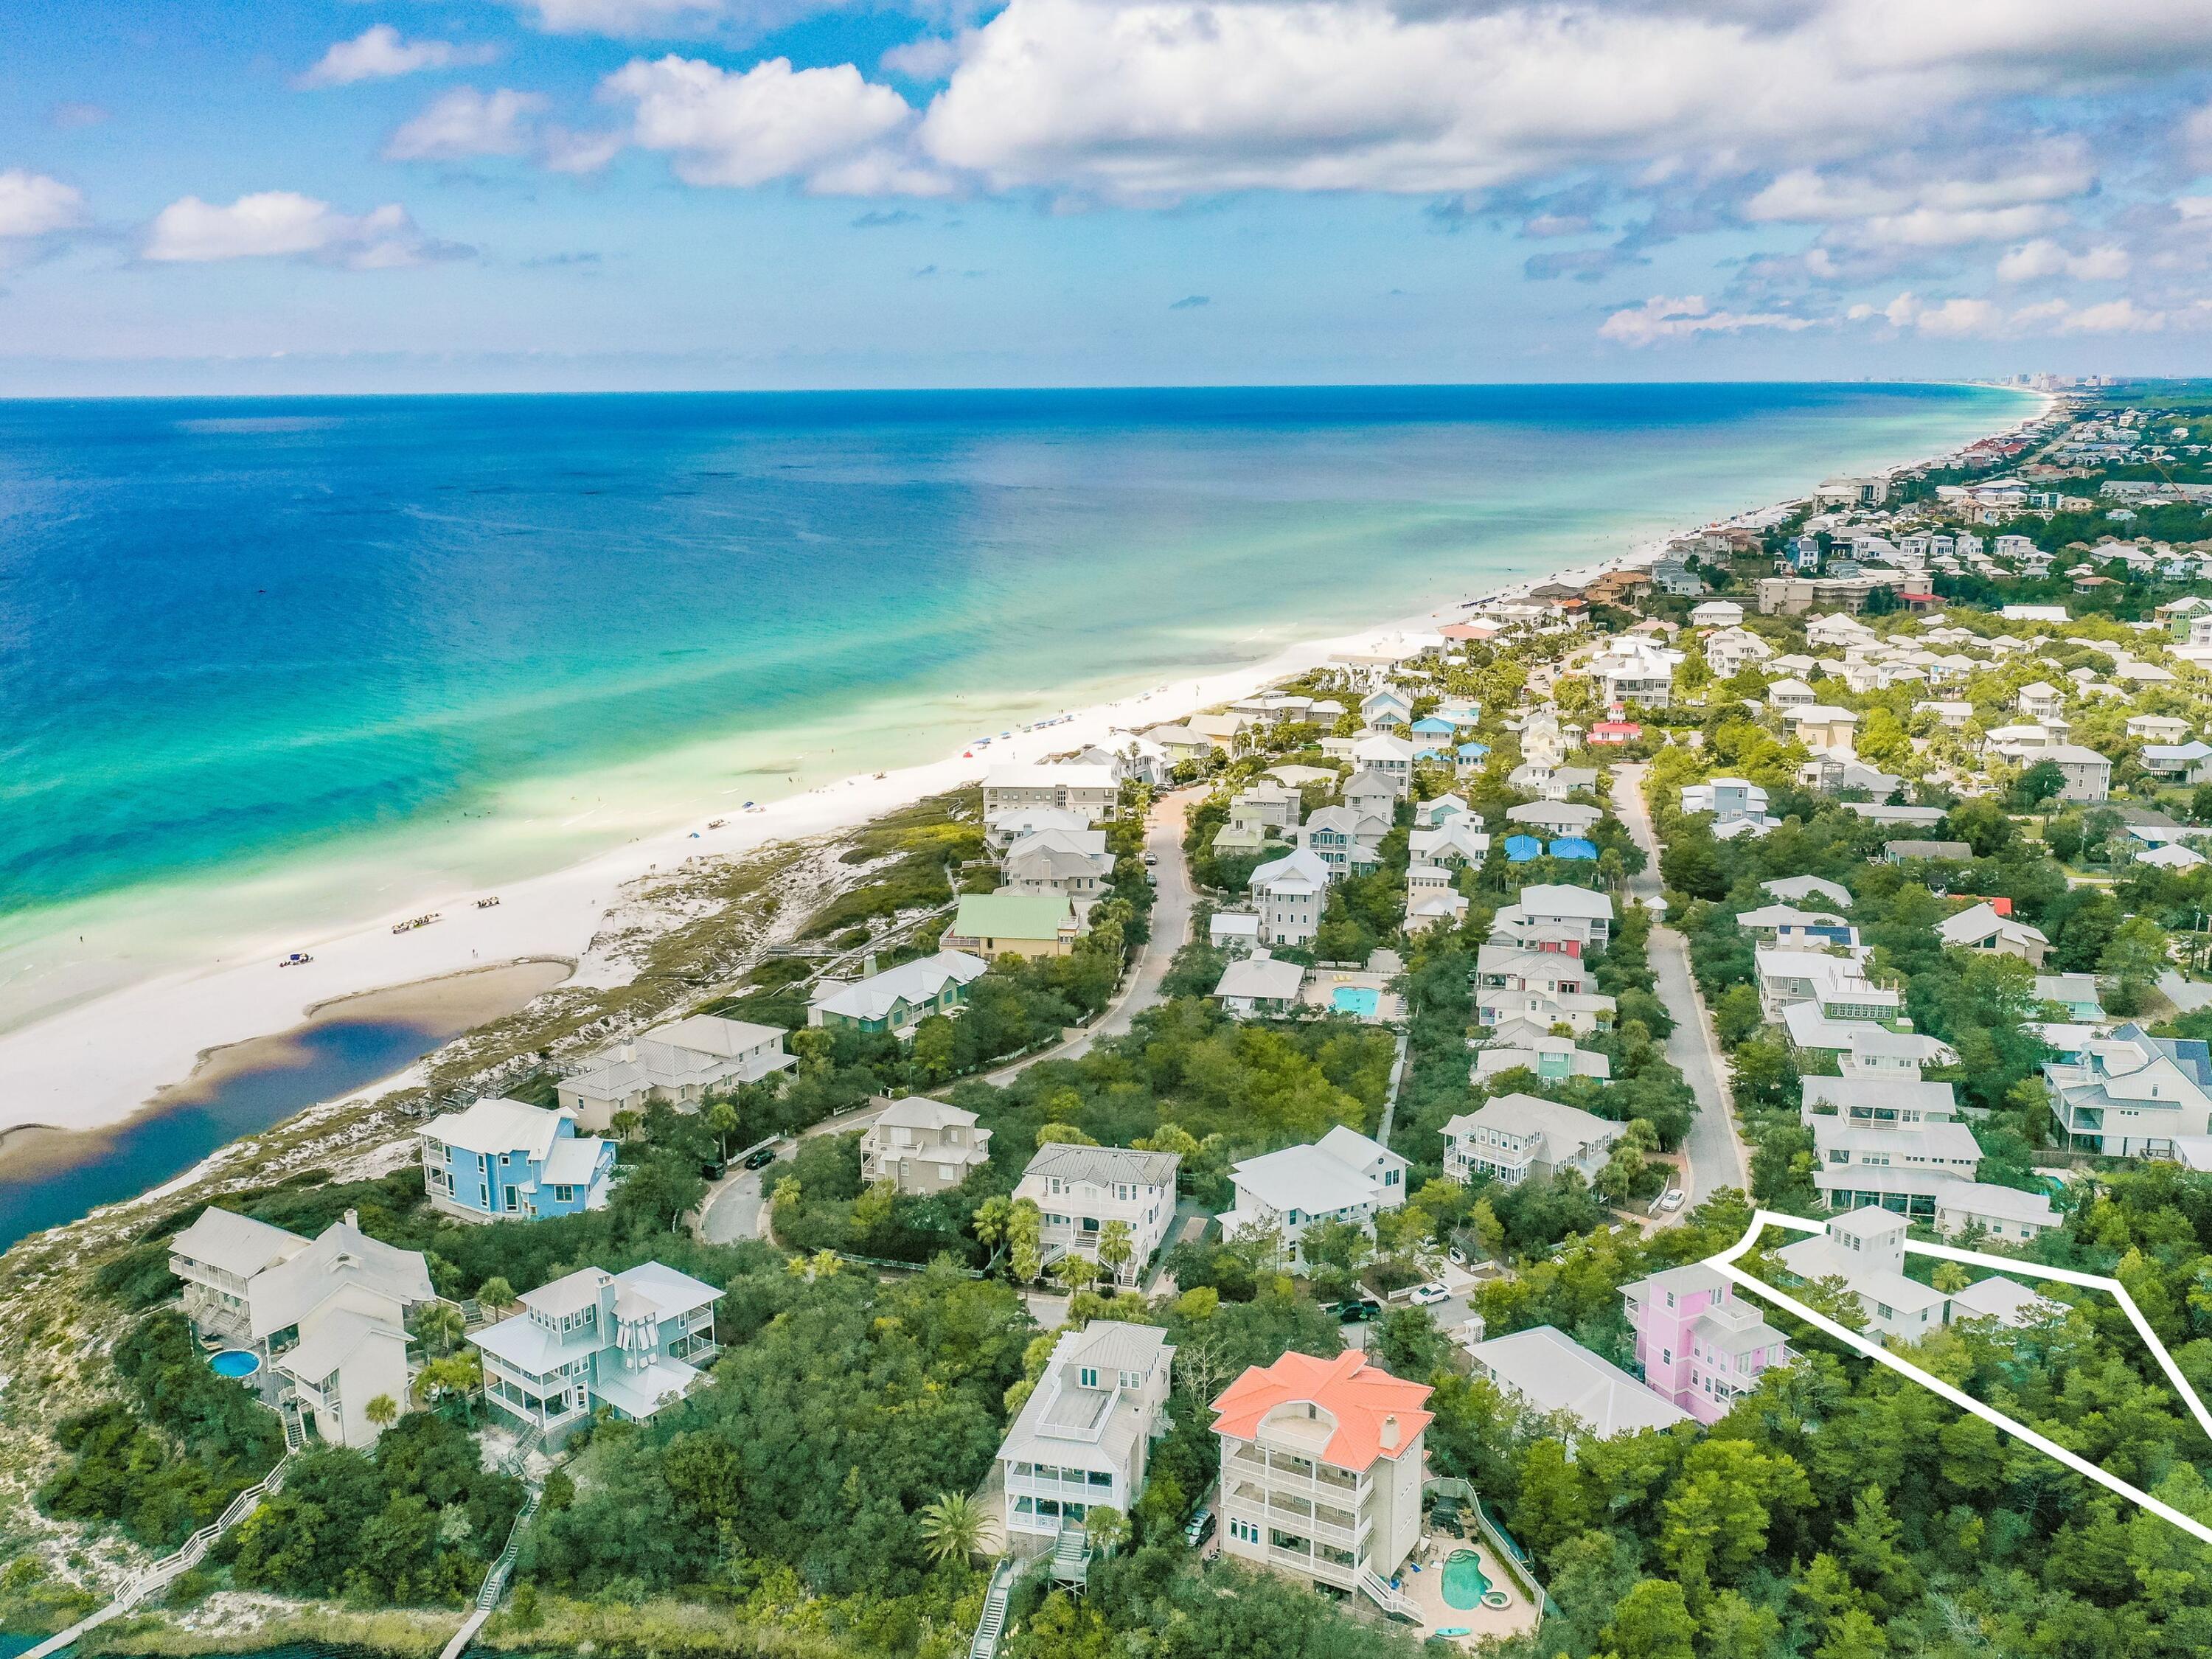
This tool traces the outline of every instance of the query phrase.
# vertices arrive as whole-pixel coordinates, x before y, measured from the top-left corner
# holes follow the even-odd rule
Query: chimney
[[[352,1208],[348,1208],[343,1213],[342,1218],[344,1224],[349,1228],[358,1229],[358,1217],[357,1211]]]
[[[1387,1453],[1395,1452],[1400,1443],[1401,1435],[1399,1419],[1393,1413],[1384,1418],[1380,1432],[1379,1439],[1381,1449]]]
[[[872,951],[865,957],[862,969],[863,977],[872,977],[878,973],[877,955]]]

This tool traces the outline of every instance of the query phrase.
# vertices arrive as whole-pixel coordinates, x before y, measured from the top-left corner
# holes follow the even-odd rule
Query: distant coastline
[[[1638,537],[1628,549],[1583,564],[1530,571],[1390,622],[1285,645],[1260,661],[1198,673],[1073,712],[1045,726],[921,764],[837,779],[747,812],[703,802],[690,823],[651,834],[520,883],[501,884],[498,908],[477,911],[470,902],[483,892],[450,884],[409,896],[382,915],[309,933],[272,931],[247,962],[199,963],[0,1035],[0,1063],[25,1084],[0,1105],[0,1129],[38,1121],[78,1130],[108,1128],[138,1115],[160,1091],[179,1084],[207,1051],[270,1037],[299,1025],[303,1010],[379,989],[526,959],[582,960],[623,884],[656,866],[666,869],[692,856],[736,854],[773,841],[812,837],[848,827],[907,801],[975,780],[992,762],[1036,757],[1177,719],[1318,664],[1348,644],[1394,630],[1436,625],[1483,599],[1555,579],[1580,580],[1648,555],[1650,539]],[[438,926],[412,933],[393,933],[393,922],[436,908],[446,912]],[[314,963],[280,973],[274,966],[284,946],[309,950]],[[133,1036],[126,1045],[106,1039],[125,1019]],[[1945,450],[1988,434],[1979,422]],[[2048,399],[2018,392],[2031,403],[2030,420]],[[719,829],[701,822],[710,811],[724,819]],[[1871,457],[1850,456],[1851,466],[1875,465]]]

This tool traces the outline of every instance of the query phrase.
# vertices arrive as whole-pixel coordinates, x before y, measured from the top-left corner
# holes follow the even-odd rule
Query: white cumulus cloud
[[[900,156],[890,144],[911,122],[914,111],[893,88],[867,82],[854,65],[794,70],[787,58],[767,59],[741,74],[672,54],[655,61],[636,59],[606,78],[603,94],[633,104],[631,141],[641,148],[668,153],[677,176],[694,185],[745,187],[791,178],[824,193],[911,193],[931,187],[936,176],[918,161]]]
[[[19,168],[0,171],[0,238],[29,238],[82,225],[87,216],[83,195],[77,189],[51,177]]]
[[[1735,333],[1754,329],[1775,329],[1791,332],[1811,327],[1808,319],[1779,313],[1740,313],[1712,309],[1702,295],[1674,298],[1654,296],[1639,306],[1613,311],[1599,328],[1600,337],[1632,346],[1650,345],[1664,340],[1713,332]]]
[[[356,216],[337,212],[329,204],[294,191],[271,191],[245,195],[226,206],[188,195],[162,210],[151,224],[143,253],[150,261],[200,263],[263,257],[312,257],[356,269],[380,269],[416,263],[422,255],[424,241],[401,205],[391,203]]]
[[[495,53],[490,46],[463,47],[440,40],[406,40],[390,24],[371,26],[357,37],[332,44],[317,63],[298,77],[295,84],[309,88],[350,85],[364,81],[397,77],[424,70],[489,61]]]
[[[2061,276],[2081,281],[2116,281],[2127,276],[2132,263],[2126,247],[2115,244],[2100,246],[2077,255],[2050,239],[2035,239],[2010,250],[1997,262],[1996,273],[2002,282],[2020,283]]]
[[[389,160],[455,160],[475,156],[520,155],[530,147],[529,122],[546,104],[543,95],[502,88],[486,94],[472,87],[459,87],[440,97],[392,134],[382,154]]]

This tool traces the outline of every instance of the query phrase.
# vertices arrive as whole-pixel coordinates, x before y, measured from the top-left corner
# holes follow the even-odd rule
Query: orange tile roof
[[[1262,1422],[1273,1409],[1286,1403],[1312,1402],[1335,1419],[1335,1429],[1322,1455],[1325,1462],[1342,1468],[1363,1472],[1385,1454],[1382,1442],[1385,1419],[1395,1416],[1398,1428],[1397,1448],[1387,1455],[1395,1457],[1434,1419],[1423,1407],[1433,1390],[1428,1386],[1401,1379],[1369,1363],[1363,1352],[1351,1349],[1328,1360],[1288,1352],[1269,1367],[1249,1367],[1212,1402],[1216,1433],[1241,1439],[1255,1438]]]

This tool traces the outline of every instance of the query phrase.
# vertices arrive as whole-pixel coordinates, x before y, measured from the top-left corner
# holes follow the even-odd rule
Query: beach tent
[[[1542,855],[1544,849],[1543,843],[1536,837],[1522,835],[1508,837],[1504,843],[1504,852],[1510,863],[1525,863]]]
[[[1598,850],[1591,842],[1577,837],[1566,837],[1553,840],[1550,847],[1550,855],[1555,859],[1595,860],[1599,856]]]

